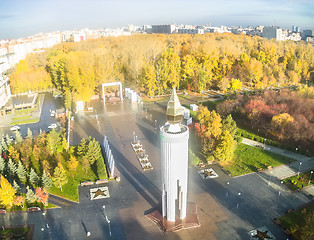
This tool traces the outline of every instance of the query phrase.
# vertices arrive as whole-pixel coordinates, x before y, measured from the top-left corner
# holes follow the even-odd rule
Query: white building
[[[167,110],[167,123],[160,128],[161,149],[162,183],[162,216],[169,221],[174,222],[176,217],[176,212],[182,221],[186,216],[187,204],[187,192],[188,170],[188,146],[189,132],[188,127],[180,123],[182,119],[183,110],[174,88],[172,95],[168,103]]]
[[[5,76],[0,75],[0,108],[2,108],[7,102],[10,98],[11,96],[10,85],[8,83],[8,77],[3,77]]]

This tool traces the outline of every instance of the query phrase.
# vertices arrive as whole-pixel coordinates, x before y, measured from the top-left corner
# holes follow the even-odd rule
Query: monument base
[[[173,223],[173,221],[169,221],[164,217],[162,215],[160,209],[155,210],[152,212],[148,214],[146,214],[147,219],[148,218],[156,224],[164,233],[169,232],[173,232],[185,229],[193,228],[201,226],[200,225],[200,224],[197,217],[196,210],[196,205],[193,203],[188,203],[187,206],[187,213],[186,217],[182,220],[181,220],[178,215]]]

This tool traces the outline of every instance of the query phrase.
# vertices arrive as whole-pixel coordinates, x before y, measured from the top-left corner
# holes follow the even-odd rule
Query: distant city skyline
[[[296,1],[290,0],[240,0],[236,1],[232,0],[217,1],[209,0],[194,0],[196,1],[178,0],[137,0],[133,1],[123,0],[62,0],[48,1],[30,0],[26,1],[12,0],[0,0],[0,39],[9,39],[27,37],[40,32],[46,32],[61,31],[87,28],[91,29],[127,26],[129,24],[140,26],[147,24],[168,24],[173,23],[180,24],[205,25],[209,23],[213,26],[218,26],[222,25],[231,26],[250,26],[262,25],[266,26],[275,25],[279,26],[283,28],[291,29],[292,25],[300,26],[302,30],[307,29],[314,29],[314,1],[310,0],[300,0]]]

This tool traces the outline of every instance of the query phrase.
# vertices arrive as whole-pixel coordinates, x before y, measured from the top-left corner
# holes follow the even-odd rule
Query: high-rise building
[[[263,30],[262,36],[265,38],[269,39],[273,39],[274,38],[279,41],[285,40],[284,37],[283,32],[282,34],[282,29],[276,26],[270,26],[272,27],[267,26],[269,27],[264,27]]]
[[[169,24],[165,25],[152,25],[152,33],[158,33],[171,34],[176,32],[176,25],[174,24]]]

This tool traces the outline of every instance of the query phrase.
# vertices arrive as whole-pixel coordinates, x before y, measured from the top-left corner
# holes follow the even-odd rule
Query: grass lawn
[[[29,119],[17,121],[13,121],[9,124],[11,125],[15,125],[26,124],[35,123],[39,121],[39,118],[34,118],[36,119]]]
[[[57,195],[77,202],[79,200],[78,195],[78,186],[79,186],[81,182],[88,181],[94,181],[98,180],[98,178],[91,168],[88,169],[87,174],[81,167],[79,165],[74,175],[70,173],[68,173],[68,182],[64,185],[62,187],[62,192],[61,189],[54,186],[54,185],[49,189],[49,193]]]
[[[280,217],[279,220],[280,220],[280,224],[283,228],[287,229],[294,235],[295,232],[304,226],[305,220],[310,213],[314,213],[314,202],[313,202],[304,208],[296,210],[297,211],[292,212]]]
[[[311,171],[314,172],[313,168],[312,170],[304,173],[287,178],[283,180],[284,184],[291,190],[294,191],[302,188],[312,184],[314,183],[313,176],[314,178],[314,175],[311,176]],[[309,185],[310,178],[311,177],[311,181]]]
[[[1,229],[0,234],[0,239],[11,239],[9,240],[18,239],[30,239],[31,230],[30,227],[12,227]]]
[[[25,115],[23,116],[18,117],[14,117],[13,116],[12,121],[19,121],[29,119],[31,118],[31,115]]]
[[[255,172],[259,169],[264,170],[269,166],[274,167],[292,162],[293,160],[283,156],[274,153],[268,152],[258,148],[253,147],[243,144],[238,144],[234,153],[234,163],[223,168],[231,173],[232,176],[236,176],[245,174]]]

